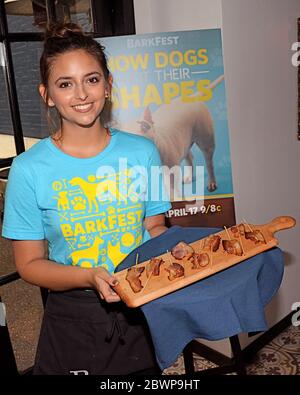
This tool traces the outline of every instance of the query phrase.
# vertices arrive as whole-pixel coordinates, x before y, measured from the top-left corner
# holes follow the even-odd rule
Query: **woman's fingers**
[[[114,286],[118,284],[118,282],[117,278],[113,276],[106,270],[102,268],[99,268],[97,272],[97,276],[98,276],[104,280],[109,284],[112,286]]]
[[[106,298],[105,299],[107,303],[112,303],[119,302],[121,301],[120,297],[116,294],[114,295],[110,295]]]
[[[118,280],[113,276],[106,270],[102,268],[95,268],[94,273],[94,288],[96,288],[100,295],[101,299],[105,299],[108,303],[121,301],[118,295],[112,288],[113,287],[118,284]]]
[[[120,301],[120,298],[116,292],[110,287],[109,283],[105,282],[107,281],[100,278],[99,277],[98,286],[98,290],[100,294],[100,298],[102,294],[102,296],[106,301],[110,303],[112,302],[116,302]]]

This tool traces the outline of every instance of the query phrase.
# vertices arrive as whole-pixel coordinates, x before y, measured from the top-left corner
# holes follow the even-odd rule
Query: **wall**
[[[216,28],[221,26],[221,0],[187,0],[183,1],[177,0],[134,0],[136,31],[137,34],[171,31],[192,30],[212,28]]]
[[[293,215],[300,223],[300,179],[299,175],[300,161],[300,142],[296,140],[297,128],[297,69],[291,65],[291,45],[297,38],[297,16],[300,16],[300,2],[296,0],[226,0],[222,1],[172,0],[157,1],[135,0],[137,33],[198,29],[222,26],[225,74],[228,103],[228,114],[230,134],[234,190],[236,206],[237,222],[244,218],[253,223],[264,223],[279,215]],[[285,272],[282,286],[266,310],[269,326],[273,325],[289,313],[294,302],[300,300],[299,284],[300,272],[300,253],[298,248],[299,227],[278,233],[281,248],[285,251]],[[204,342],[225,354],[229,353],[228,342]],[[247,336],[241,336],[241,341],[244,346],[250,342]]]
[[[231,133],[231,146],[236,212],[238,221],[245,217],[256,223],[264,223],[279,215],[292,215],[300,223],[300,207],[299,203],[300,189],[299,169],[300,165],[300,144],[297,140],[297,69],[291,65],[291,45],[297,38],[297,18],[300,14],[300,2],[296,0],[227,0],[223,2],[223,40],[225,71],[228,97],[229,126]],[[271,326],[290,312],[292,303],[300,300],[299,283],[300,274],[298,241],[299,237],[299,227],[278,234],[281,248],[285,251],[286,264],[283,282],[278,293],[267,308],[267,316]]]

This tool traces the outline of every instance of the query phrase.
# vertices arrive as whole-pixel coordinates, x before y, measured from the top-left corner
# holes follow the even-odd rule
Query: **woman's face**
[[[110,93],[110,84],[106,81],[101,67],[94,56],[83,50],[75,50],[60,55],[52,62],[48,83],[48,105],[56,107],[61,116],[62,120],[64,126],[75,126],[88,127],[92,126],[99,117],[103,109],[105,102],[105,95]],[[40,86],[40,93],[45,99],[45,89]]]

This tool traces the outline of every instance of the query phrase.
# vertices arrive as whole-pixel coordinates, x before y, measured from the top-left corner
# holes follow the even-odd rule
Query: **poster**
[[[104,38],[100,40],[105,47],[110,70],[113,76],[113,89],[112,98],[114,105],[113,121],[112,125],[122,130],[142,135],[153,140],[159,150],[163,164],[170,170],[169,184],[172,208],[167,215],[168,225],[221,227],[230,226],[235,223],[232,177],[223,62],[221,32],[220,28],[203,30],[148,34],[140,35]]]

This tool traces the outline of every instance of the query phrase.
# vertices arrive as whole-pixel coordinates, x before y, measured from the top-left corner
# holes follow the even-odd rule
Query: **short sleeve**
[[[157,148],[155,145],[152,154],[150,158],[147,170],[148,172],[148,184],[147,193],[146,210],[145,215],[146,217],[161,214],[166,212],[171,209],[171,205],[169,200],[169,196],[166,191],[164,185],[161,159]]]
[[[35,188],[32,175],[25,171],[18,163],[14,161],[10,169],[5,195],[4,218],[2,232],[2,236],[6,238],[20,240],[39,240],[44,239],[44,231],[42,221],[42,212],[38,206],[36,197]]]

